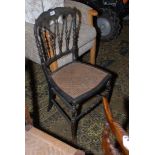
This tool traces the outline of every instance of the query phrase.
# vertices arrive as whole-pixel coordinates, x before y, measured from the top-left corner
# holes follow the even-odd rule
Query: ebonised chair
[[[50,9],[39,16],[35,23],[34,28],[34,33],[38,50],[40,57],[43,70],[48,83],[49,91],[49,105],[48,110],[50,110],[54,104],[61,113],[71,125],[72,137],[74,142],[76,143],[76,136],[77,124],[78,120],[93,109],[102,99],[102,95],[99,93],[104,91],[108,96],[111,86],[110,88],[111,75],[107,72],[88,64],[83,63],[78,60],[78,36],[80,25],[81,16],[79,11],[75,8],[64,7],[60,8]],[[90,107],[79,113],[79,107],[86,101],[92,97],[95,97],[96,95],[97,99]],[[69,56],[71,61],[58,68],[56,67],[55,62],[59,61],[62,58],[66,57]],[[63,109],[55,98],[57,95],[69,109],[71,113],[70,115]],[[62,48],[64,44],[66,48]]]

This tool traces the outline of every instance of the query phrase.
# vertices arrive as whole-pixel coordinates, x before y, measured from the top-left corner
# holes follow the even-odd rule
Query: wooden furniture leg
[[[96,54],[96,40],[95,38],[94,43],[91,49],[90,50],[90,63],[94,65],[95,64]],[[97,11],[96,11],[92,9],[88,11],[88,23],[89,25],[93,25],[93,16],[97,16],[98,15]]]
[[[123,155],[129,155],[129,150],[126,148],[125,147],[123,143],[123,136],[128,136],[128,135],[125,131],[120,125],[120,124],[116,122],[113,118],[113,116],[110,109],[108,99],[105,97],[103,97],[103,101],[102,101],[105,113],[106,118],[107,120],[106,129],[104,130],[102,142],[103,149],[105,153],[103,154],[108,155],[113,155],[118,154],[115,152],[117,152],[116,150],[110,141],[109,135],[110,131],[111,131],[111,132],[116,138],[116,139],[118,142],[120,144]]]
[[[90,50],[90,62],[93,66],[95,64],[96,58],[96,40],[95,38],[93,46]]]

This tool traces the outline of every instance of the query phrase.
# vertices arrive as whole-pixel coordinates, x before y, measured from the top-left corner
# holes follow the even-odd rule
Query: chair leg
[[[51,89],[49,85],[49,103],[47,109],[48,113],[50,111],[53,106],[53,104],[52,100],[55,98],[55,94],[51,92]]]
[[[52,103],[50,98],[49,96],[49,103],[47,108],[47,112],[48,112],[52,109],[53,105],[53,101]]]
[[[76,144],[77,142],[77,134],[76,136],[77,130],[77,122],[72,120],[71,121],[71,125],[72,139],[73,143]]]
[[[90,64],[94,65],[95,64],[96,54],[96,40],[95,38],[93,46],[90,50]]]
[[[113,81],[109,80],[106,85],[106,96],[109,102],[110,102],[111,97],[112,93],[112,82]]]
[[[77,142],[77,134],[76,136],[77,130],[77,119],[76,121],[77,113],[77,108],[76,110],[75,106],[73,106],[72,113],[71,121],[71,125],[72,139],[73,143],[76,144]]]

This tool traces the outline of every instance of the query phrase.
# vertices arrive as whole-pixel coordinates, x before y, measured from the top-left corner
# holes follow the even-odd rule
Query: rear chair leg
[[[52,100],[55,99],[56,96],[51,90],[49,86],[49,103],[47,109],[48,113],[50,111],[53,106],[53,104]]]
[[[72,113],[71,121],[71,125],[72,139],[73,143],[76,144],[77,142],[77,134],[76,136],[77,132],[77,122],[76,118],[77,114],[77,110],[75,106],[73,106]]]

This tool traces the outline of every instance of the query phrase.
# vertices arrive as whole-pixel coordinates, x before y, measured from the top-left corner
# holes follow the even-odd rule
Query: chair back
[[[39,16],[35,22],[34,29],[34,33],[38,50],[39,51],[39,55],[41,59],[41,63],[45,66],[49,68],[52,63],[56,62],[63,57],[63,58],[68,55],[72,56],[72,61],[78,58],[78,44],[77,46],[78,41],[78,37],[80,26],[81,17],[80,12],[75,8],[63,7],[59,7],[54,9],[49,9],[48,11],[44,12]]]

